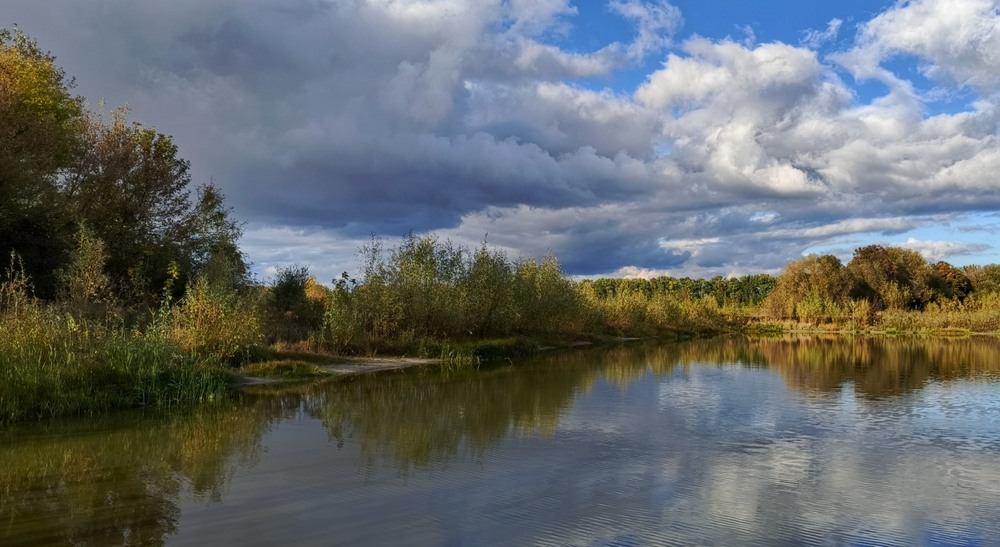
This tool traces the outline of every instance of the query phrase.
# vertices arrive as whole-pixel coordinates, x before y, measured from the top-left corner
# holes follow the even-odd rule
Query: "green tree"
[[[853,280],[852,297],[869,300],[878,309],[921,309],[931,298],[929,280],[931,273],[930,267],[920,254],[908,249],[870,245],[856,250],[848,268]]]
[[[186,227],[181,237],[194,275],[205,277],[214,285],[225,285],[233,287],[242,287],[250,281],[250,269],[244,254],[239,248],[238,242],[243,233],[242,224],[234,219],[231,209],[225,206],[224,195],[212,184],[198,188],[196,204],[184,222]]]
[[[449,241],[441,242],[431,236],[418,237],[412,234],[405,235],[400,245],[390,253],[388,279],[392,291],[397,295],[403,314],[403,327],[417,335],[444,336],[460,334],[461,311],[459,283],[465,276],[465,264],[463,249]]]
[[[17,29],[12,31],[0,29],[0,255],[13,250],[18,253],[40,296],[54,296],[56,284],[55,272],[65,260],[73,226],[58,190],[58,180],[73,162],[80,149],[80,127],[84,119],[83,100],[71,94],[72,82],[54,62],[54,57],[41,50],[35,41]]]
[[[107,268],[113,280],[138,279],[145,284],[146,294],[154,294],[165,283],[170,263],[178,264],[183,278],[190,278],[194,265],[185,243],[193,231],[188,222],[191,218],[189,163],[177,156],[177,148],[171,138],[127,120],[128,108],[118,108],[107,119],[102,115],[91,117],[84,133],[85,149],[62,186],[73,218],[86,224],[106,245],[109,257]]]
[[[506,334],[510,331],[516,316],[514,307],[513,288],[514,271],[513,266],[503,251],[490,249],[485,243],[472,254],[465,277],[462,281],[462,301],[464,309],[465,330],[469,333],[479,336]]]
[[[990,264],[983,266],[967,266],[963,268],[963,272],[967,277],[972,285],[975,292],[984,294],[991,293],[1000,293],[1000,264]]]
[[[831,317],[838,307],[846,303],[851,285],[848,273],[838,258],[832,255],[817,255],[813,254],[787,264],[774,289],[767,298],[765,306],[771,316],[780,319],[799,319],[818,322]]]
[[[94,315],[102,305],[107,305],[111,297],[109,281],[105,273],[105,265],[107,257],[103,241],[93,236],[84,225],[79,225],[75,240],[75,244],[66,267],[59,272],[61,299],[73,312],[83,316]]]
[[[517,326],[519,331],[525,333],[570,333],[579,328],[581,320],[580,311],[580,297],[573,282],[565,276],[557,259],[552,255],[547,255],[540,263],[533,260],[526,260],[517,264],[515,276],[515,295],[518,314]]]
[[[952,299],[963,301],[973,292],[973,284],[967,275],[961,270],[944,261],[939,261],[931,266],[931,274],[928,281],[931,294],[931,300]]]

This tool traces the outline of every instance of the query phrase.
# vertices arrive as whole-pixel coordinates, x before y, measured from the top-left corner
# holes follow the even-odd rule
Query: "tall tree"
[[[799,318],[803,309],[808,308],[815,315],[822,316],[827,313],[834,307],[846,303],[851,284],[846,270],[839,259],[832,255],[817,255],[813,254],[787,264],[774,289],[767,298],[768,311],[775,317],[786,318]],[[808,300],[810,305],[804,308],[802,304]]]
[[[52,56],[39,49],[36,42],[18,30],[0,30],[0,256],[16,251],[41,296],[56,296],[56,272],[67,265],[79,225],[85,227],[89,238],[99,241],[107,258],[105,268],[111,284],[135,296],[159,294],[169,278],[177,291],[182,291],[191,275],[209,274],[235,281],[247,280],[248,267],[237,245],[242,227],[233,219],[221,193],[212,185],[199,189],[193,204],[189,163],[178,155],[178,148],[170,137],[128,120],[127,106],[108,113],[89,114],[84,108],[82,99],[71,94],[72,83],[56,65]]]
[[[190,179],[188,162],[177,156],[177,148],[170,137],[128,121],[128,109],[124,107],[111,112],[107,119],[103,115],[91,116],[83,134],[85,148],[64,183],[63,189],[73,218],[84,223],[105,243],[109,258],[107,268],[113,280],[134,279],[146,284],[147,291],[153,291],[165,281],[170,263],[178,263],[185,274],[190,273],[190,266],[181,243],[186,235],[190,206]]]
[[[243,233],[242,224],[233,218],[231,209],[225,206],[224,196],[218,188],[211,184],[200,187],[197,191],[196,203],[186,219],[183,239],[187,248],[186,252],[194,275],[207,277],[209,282],[215,285],[239,286],[249,281],[250,272],[246,257],[239,248],[238,242]]]
[[[38,291],[44,296],[54,294],[55,280],[53,273],[64,260],[73,228],[58,189],[58,179],[73,162],[80,149],[80,128],[85,118],[82,99],[71,94],[72,83],[55,64],[54,57],[40,49],[35,41],[20,31],[0,29],[0,254],[4,255],[13,250],[19,254]]]
[[[885,247],[878,245],[870,245],[856,250],[848,268],[854,281],[852,297],[869,300],[879,309],[891,308],[902,309],[921,309],[931,298],[929,280],[931,273],[930,267],[920,254],[914,251],[897,247]]]

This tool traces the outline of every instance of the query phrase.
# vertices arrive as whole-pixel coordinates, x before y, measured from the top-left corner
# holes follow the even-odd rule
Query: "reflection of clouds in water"
[[[980,523],[1000,522],[1000,451],[972,451],[939,442],[937,438],[921,438],[919,432],[927,429],[922,413],[908,413],[901,424],[863,431],[844,431],[836,413],[828,425],[825,414],[809,412],[809,407],[786,407],[779,412],[784,415],[802,410],[797,430],[814,432],[729,452],[724,451],[696,461],[696,467],[685,474],[705,478],[683,505],[664,507],[664,520],[670,522],[707,514],[715,526],[765,536],[771,534],[785,539],[833,536],[846,540],[875,535],[890,543],[922,543],[926,529],[940,538],[958,539],[983,536],[967,525],[970,520]],[[990,398],[978,397],[979,411],[967,416],[982,429],[991,429],[989,438],[997,440],[997,424],[975,419],[989,413]],[[920,395],[929,400],[915,405],[934,403],[934,392]],[[752,403],[744,409],[749,416],[755,413]],[[677,466],[668,462],[660,467],[671,470]],[[672,483],[673,472],[663,480]],[[670,391],[682,391],[684,386],[676,386]]]
[[[949,421],[966,417],[994,443],[1000,436],[998,422],[989,420],[994,404],[986,391],[935,389],[860,405],[850,383],[838,393],[816,398],[788,392],[774,373],[725,367],[695,366],[666,379],[644,378],[609,407],[592,408],[593,400],[579,400],[567,418],[604,416],[600,431],[621,433],[614,438],[603,437],[602,446],[612,445],[637,459],[626,460],[631,490],[612,492],[574,489],[575,510],[559,515],[559,528],[543,535],[536,543],[573,545],[670,543],[761,544],[844,544],[877,540],[881,544],[958,543],[988,539],[1000,532],[1000,449],[970,450],[968,445],[950,444],[924,432],[941,430],[940,418],[919,409],[942,404]],[[560,428],[572,447],[565,465],[588,477],[578,484],[605,484],[624,471],[602,459],[585,457],[587,441],[572,436],[581,430]],[[642,416],[643,427],[663,433],[640,452],[627,431],[635,421],[635,409],[651,407],[642,397],[654,399],[656,411]],[[596,507],[613,511],[615,518],[600,514],[607,527],[593,530]]]
[[[562,373],[548,362],[514,368],[473,383],[433,381],[429,376],[409,383],[403,375],[376,381],[343,404],[318,415],[348,419],[357,435],[344,437],[344,447],[335,450],[315,422],[280,421],[264,440],[263,462],[245,477],[246,484],[229,489],[225,502],[198,516],[199,529],[188,515],[177,538],[204,537],[204,529],[220,530],[230,543],[285,543],[327,545],[332,537],[344,544],[391,544],[405,537],[410,544],[599,545],[699,544],[740,545],[988,543],[1000,535],[1000,424],[997,418],[996,384],[957,380],[871,399],[849,379],[824,390],[801,390],[786,383],[786,371],[729,365],[681,365],[653,374],[645,366],[629,367],[622,355],[616,366],[563,364]],[[364,452],[426,458],[400,472],[390,458],[375,458],[369,470]],[[509,422],[531,423],[535,414],[554,416],[552,431],[509,428]],[[491,409],[476,421],[441,422],[460,408],[471,417],[473,408]],[[414,444],[407,431],[428,432],[433,425],[439,433]],[[274,526],[270,515],[279,515],[286,525]],[[481,449],[467,453],[464,448],[475,441]],[[251,490],[248,502],[236,493]]]
[[[935,432],[942,435],[951,434],[961,440],[975,444],[985,444],[976,448],[991,447],[995,450],[1000,450],[1000,440],[995,435],[997,425],[1000,421],[1000,398],[996,398],[997,388],[996,383],[965,381],[957,381],[948,383],[936,382],[931,383],[914,396],[917,400],[914,406],[918,408],[921,418],[921,433],[928,434]]]
[[[718,386],[713,382],[705,381],[705,370],[700,367],[686,367],[676,371],[668,380],[659,384],[659,406],[661,411],[668,409],[679,413],[691,422],[708,419],[713,421],[720,407],[721,396]]]

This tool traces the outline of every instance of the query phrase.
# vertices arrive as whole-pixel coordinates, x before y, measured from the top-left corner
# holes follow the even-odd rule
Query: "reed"
[[[224,393],[228,382],[228,374],[214,360],[179,351],[156,326],[141,330],[80,319],[31,298],[28,292],[29,285],[14,274],[0,285],[0,412],[0,423],[59,416],[92,414],[120,408],[147,406],[163,407],[218,398]]]

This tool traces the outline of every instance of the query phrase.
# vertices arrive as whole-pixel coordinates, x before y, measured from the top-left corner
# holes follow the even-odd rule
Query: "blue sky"
[[[734,275],[779,271],[786,262],[811,252],[831,252],[848,261],[854,248],[874,243],[907,246],[928,258],[962,264],[999,262],[1000,154],[1000,0],[841,1],[832,2],[649,0],[147,0],[9,0],[0,12],[0,26],[18,25],[54,54],[92,106],[129,104],[134,119],[174,136],[198,183],[214,180],[247,226],[243,245],[262,277],[280,265],[305,264],[325,283],[345,270],[356,271],[355,249],[374,232],[392,244],[408,230],[474,246],[485,239],[516,257],[539,257],[552,251],[573,275]]]

